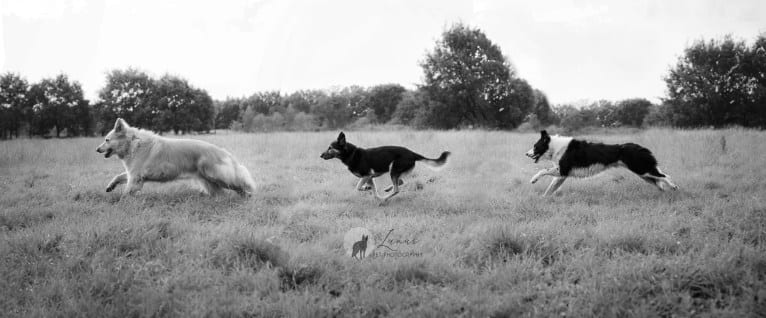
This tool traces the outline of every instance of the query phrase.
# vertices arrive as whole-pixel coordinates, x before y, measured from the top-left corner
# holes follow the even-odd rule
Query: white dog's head
[[[115,123],[114,127],[106,136],[103,143],[95,150],[99,153],[104,153],[104,158],[109,158],[112,154],[116,154],[120,158],[125,157],[129,152],[131,143],[134,138],[133,128],[128,125],[122,118],[118,118]]]

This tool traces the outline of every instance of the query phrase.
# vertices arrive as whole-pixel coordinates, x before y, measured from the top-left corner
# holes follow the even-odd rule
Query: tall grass
[[[447,149],[454,154],[446,170],[435,172],[420,166],[404,181],[403,192],[381,207],[370,194],[353,190],[356,180],[338,160],[326,161],[318,158],[337,133],[229,134],[194,136],[229,149],[250,170],[259,186],[254,198],[245,201],[232,192],[218,197],[202,197],[196,184],[187,181],[146,185],[140,195],[120,200],[118,193],[104,193],[105,184],[123,168],[117,159],[106,160],[94,151],[100,140],[93,138],[58,140],[14,140],[0,143],[0,313],[4,316],[83,316],[106,317],[145,316],[436,316],[754,316],[766,314],[766,184],[765,133],[735,129],[716,131],[647,130],[631,134],[589,135],[585,137],[606,142],[636,142],[651,149],[668,175],[682,188],[678,192],[660,192],[625,170],[613,170],[587,180],[568,180],[554,197],[540,198],[548,180],[530,186],[528,179],[541,167],[522,155],[537,140],[537,134],[476,131],[462,132],[403,131],[348,132],[348,141],[359,146],[404,145],[430,158]],[[391,229],[392,247],[405,254],[352,260],[343,249],[343,235],[353,227],[367,227],[379,241]]]

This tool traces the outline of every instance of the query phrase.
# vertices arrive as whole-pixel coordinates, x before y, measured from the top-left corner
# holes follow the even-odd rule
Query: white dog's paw
[[[529,182],[532,184],[536,183],[539,179],[540,178],[536,176],[532,178]]]
[[[116,185],[111,184],[109,185],[105,188],[105,192],[108,192],[106,193],[113,191],[115,189]]]
[[[369,185],[365,185],[357,189],[359,191],[368,191],[372,189],[373,188]]]

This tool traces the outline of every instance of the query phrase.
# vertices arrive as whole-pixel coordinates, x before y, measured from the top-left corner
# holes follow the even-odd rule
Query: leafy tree
[[[422,114],[429,106],[429,102],[427,98],[426,93],[420,90],[416,90],[414,91],[406,91],[397,105],[390,122],[393,124],[400,124],[418,126],[418,118],[424,116]]]
[[[54,129],[56,137],[61,137],[61,132],[66,129],[69,136],[75,136],[83,133],[87,133],[90,117],[88,107],[88,101],[84,99],[82,88],[78,82],[70,82],[66,75],[61,74],[53,78],[43,79],[42,81],[31,86],[30,91],[30,96],[33,103],[34,128],[38,134],[46,134],[49,130]]]
[[[131,125],[161,132],[161,111],[155,103],[155,94],[156,84],[154,79],[144,72],[131,68],[126,70],[113,70],[107,73],[106,84],[99,92],[100,103],[98,107],[99,118],[97,128],[102,134],[111,129],[116,118],[123,118]]]
[[[660,127],[664,127],[671,126],[673,122],[671,108],[668,104],[663,104],[661,105],[652,105],[643,121],[643,125],[648,126]]]
[[[641,127],[645,119],[653,105],[650,101],[642,98],[634,98],[621,101],[617,104],[615,116],[617,121],[624,126]]]
[[[322,124],[322,127],[332,129],[341,128],[350,123],[354,115],[353,110],[351,106],[349,96],[341,93],[335,93],[319,101],[319,103],[314,106],[311,111]]]
[[[165,75],[157,81],[153,96],[152,106],[144,111],[154,114],[150,127],[157,132],[172,131],[176,134],[181,133],[208,131],[213,128],[215,112],[212,99],[205,91],[191,86],[185,79],[171,75]]]
[[[345,87],[333,94],[344,101],[345,107],[352,117],[363,117],[369,114],[368,109],[369,111],[368,93],[366,89],[360,86],[354,85]],[[342,122],[344,119],[340,118]]]
[[[615,127],[620,126],[620,122],[618,117],[618,113],[617,106],[613,102],[606,100],[599,100],[592,103],[585,108],[581,109],[581,111],[591,112],[595,114],[596,123],[595,126],[602,127]]]
[[[597,108],[587,107],[582,109],[578,109],[571,105],[563,105],[555,108],[556,115],[561,119],[560,125],[566,130],[570,132],[579,130],[586,127],[592,127],[600,125],[599,124]]]
[[[327,95],[324,91],[320,90],[301,90],[293,93],[285,97],[283,101],[284,108],[288,109],[292,108],[296,112],[310,113],[313,106],[318,104],[321,100],[327,97]]]
[[[421,65],[424,71],[424,83],[422,88],[435,103],[430,103],[433,107],[425,112],[428,124],[441,128],[451,128],[463,125],[475,125],[496,128],[513,128],[520,123],[532,107],[533,99],[531,89],[527,83],[518,79],[513,69],[496,44],[492,43],[482,31],[458,23],[443,33],[434,50],[427,54]]]
[[[228,98],[224,101],[215,103],[216,110],[215,129],[226,129],[230,128],[233,122],[237,121],[240,117],[241,108],[243,103],[241,99],[232,98]]]
[[[32,106],[28,95],[29,85],[27,81],[16,74],[8,72],[0,76],[0,138],[11,138],[14,136],[18,138],[22,123],[31,123],[32,113]]]
[[[384,85],[378,85],[371,88],[367,95],[367,106],[375,115],[377,122],[384,123],[390,120],[397,106],[402,99],[403,95],[406,90],[403,86],[396,84],[386,84]]]
[[[559,119],[554,111],[551,106],[546,95],[541,91],[537,89],[534,89],[534,102],[533,107],[530,114],[534,114],[536,119],[541,126],[546,126],[558,123]]]
[[[268,115],[274,112],[282,109],[282,99],[280,93],[277,91],[268,91],[266,92],[260,92],[252,95],[246,99],[245,103],[247,108],[252,110],[256,113],[261,114]]]
[[[673,124],[681,126],[706,126],[721,127],[734,124],[746,126],[766,127],[766,80],[762,74],[766,74],[766,35],[760,34],[752,46],[748,46],[744,41],[736,41],[729,35],[720,40],[698,41],[687,48],[665,79],[668,95],[666,101],[673,115]]]

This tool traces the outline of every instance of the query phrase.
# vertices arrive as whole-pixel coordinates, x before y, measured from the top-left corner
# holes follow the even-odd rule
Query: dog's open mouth
[[[530,155],[526,155],[530,158],[533,159],[535,163],[537,163],[542,155],[543,154],[534,154]]]
[[[112,149],[107,149],[105,152],[104,156],[105,158],[109,158],[112,154],[113,153]]]

